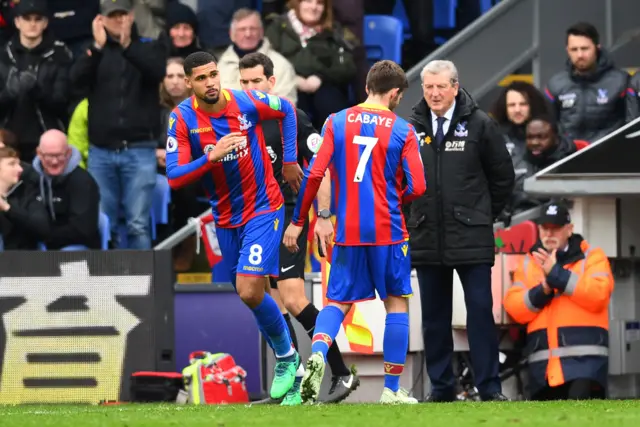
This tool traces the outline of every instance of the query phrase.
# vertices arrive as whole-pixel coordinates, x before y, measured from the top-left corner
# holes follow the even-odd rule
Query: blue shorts
[[[380,246],[341,246],[337,245],[333,247],[330,275],[328,281],[326,298],[330,301],[341,303],[353,303],[361,301],[375,299],[377,292],[380,299],[385,300],[387,296],[408,297],[412,295],[411,278],[411,265],[408,241],[399,244]]]
[[[223,258],[228,261],[231,269],[231,278],[235,285],[235,275],[266,276],[278,276],[280,243],[283,237],[284,217],[284,208],[282,207],[275,211],[255,216],[242,226],[235,228],[216,228],[217,237]]]

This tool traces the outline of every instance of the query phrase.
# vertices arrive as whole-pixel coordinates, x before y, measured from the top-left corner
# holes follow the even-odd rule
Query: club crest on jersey
[[[259,100],[262,100],[266,98],[266,96],[263,92],[257,91],[254,92],[256,96]]]
[[[467,122],[465,121],[466,122],[461,122],[456,125],[456,129],[454,131],[454,136],[459,137],[467,137],[468,135],[468,131],[466,128]]]
[[[171,153],[176,151],[178,147],[178,143],[176,139],[173,137],[168,137],[166,144],[166,151],[167,153]]]
[[[598,94],[597,99],[597,103],[601,105],[604,104],[606,104],[609,100],[608,95],[608,91],[605,89],[599,89],[601,88],[597,89]]]
[[[213,144],[208,144],[203,148],[203,152],[206,154],[207,154],[212,151],[215,147]]]
[[[311,152],[315,154],[318,153],[323,141],[323,139],[319,134],[315,133],[312,133],[307,139],[307,145]]]
[[[238,115],[237,119],[241,125],[239,127],[240,131],[244,131],[250,129],[253,125],[251,121],[249,121],[246,114]]]

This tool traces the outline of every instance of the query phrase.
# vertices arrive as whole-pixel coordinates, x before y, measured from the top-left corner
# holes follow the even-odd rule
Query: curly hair
[[[514,81],[502,90],[500,95],[496,100],[491,110],[491,115],[500,125],[504,125],[510,122],[507,113],[506,101],[507,93],[512,90],[518,92],[527,100],[530,109],[528,121],[531,117],[551,114],[550,106],[544,96],[536,87],[529,83],[522,81]]]

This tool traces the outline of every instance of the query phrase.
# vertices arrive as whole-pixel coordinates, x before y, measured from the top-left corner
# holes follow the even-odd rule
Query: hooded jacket
[[[630,90],[630,77],[627,72],[616,68],[605,50],[600,50],[596,68],[593,72],[586,74],[577,74],[571,62],[567,60],[567,66],[566,70],[555,75],[551,78],[545,90],[545,95],[554,105],[561,130],[572,140],[585,140],[592,143],[602,138],[634,118],[636,107],[636,101]]]
[[[30,180],[19,181],[8,193],[7,201],[10,206],[9,210],[5,212],[0,212],[0,233],[2,236],[4,250],[34,250],[38,249],[38,244],[44,241],[48,238],[50,230],[50,225],[47,213],[44,205],[37,200],[37,189]]]
[[[410,121],[421,138],[420,151],[427,179],[427,192],[411,204],[407,226],[410,234],[412,266],[435,265],[493,264],[495,257],[494,251],[493,222],[504,208],[511,195],[514,183],[513,165],[497,123],[481,110],[467,92],[461,88],[456,98],[455,110],[447,133],[440,146],[436,146],[430,110],[424,98],[415,106]]]
[[[48,176],[43,170],[40,160],[37,156],[33,161],[33,168],[37,175],[37,185],[38,191],[36,199],[46,207],[51,224],[51,230],[45,242],[47,249],[56,250],[69,245],[84,245],[91,249],[100,249],[99,222],[99,205],[100,199],[98,186],[90,174],[80,167],[81,156],[79,151],[74,147],[70,147],[72,151],[71,156],[65,169],[61,175],[53,177]]]

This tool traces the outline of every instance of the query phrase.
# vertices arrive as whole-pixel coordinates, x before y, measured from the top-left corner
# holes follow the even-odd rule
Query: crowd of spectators
[[[157,175],[165,172],[165,138],[169,112],[190,94],[184,82],[183,58],[194,51],[209,50],[218,57],[223,88],[240,89],[238,62],[245,54],[258,51],[267,54],[275,64],[276,94],[290,99],[308,113],[315,127],[319,129],[328,115],[363,99],[363,78],[368,68],[362,44],[362,17],[373,7],[357,0],[310,0],[264,1],[262,13],[252,9],[253,1],[107,0],[23,0],[0,2],[0,147],[0,243],[4,249],[57,249],[74,244],[99,249],[98,212],[106,213],[111,223],[112,248],[150,249],[152,243],[149,217]],[[616,68],[600,44],[598,32],[591,24],[577,24],[567,31],[567,69],[554,76],[542,92],[527,83],[516,82],[506,88],[493,107],[492,115],[500,124],[516,170],[517,182],[509,214],[546,202],[528,197],[522,190],[522,180],[638,116],[637,92],[640,88],[640,79]],[[157,236],[164,237],[204,210],[198,185],[172,192],[171,224]],[[179,271],[188,268],[196,246],[189,239],[177,251],[176,266]],[[422,44],[420,54],[428,54],[432,42]],[[419,12],[415,2],[405,1],[407,7]],[[387,7],[394,2],[379,2],[378,9]],[[12,182],[17,169],[21,179]]]

